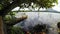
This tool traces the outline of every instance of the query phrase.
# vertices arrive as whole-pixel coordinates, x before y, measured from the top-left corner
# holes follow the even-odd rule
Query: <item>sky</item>
[[[60,11],[60,0],[58,0],[58,5],[54,6],[53,9],[59,11]]]
[[[51,8],[57,11],[60,11],[60,0],[58,0],[58,5],[56,5],[53,7]],[[20,8],[18,7],[17,7],[12,10],[13,11],[18,10]],[[25,10],[28,10],[26,7]],[[40,10],[42,10],[41,8]],[[36,8],[36,10],[37,10],[37,9]]]

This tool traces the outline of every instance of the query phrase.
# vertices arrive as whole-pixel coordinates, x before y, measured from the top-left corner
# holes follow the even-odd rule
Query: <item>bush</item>
[[[11,30],[11,34],[24,34],[23,30],[19,27],[12,27]]]

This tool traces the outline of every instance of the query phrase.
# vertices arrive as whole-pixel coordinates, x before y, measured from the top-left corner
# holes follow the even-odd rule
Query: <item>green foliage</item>
[[[49,8],[54,6],[53,3],[57,3],[56,4],[58,3],[57,0],[36,0],[35,4],[36,2],[40,7],[45,8]]]
[[[0,4],[0,10],[4,9],[3,8],[2,4]]]
[[[53,5],[53,3],[58,4],[58,0],[26,0],[22,3],[25,3],[23,6],[25,6],[26,8],[25,4],[29,4],[27,5],[31,6],[32,1],[34,3],[33,8],[35,4],[36,5],[35,8],[37,6],[41,8],[50,8],[56,5]],[[21,6],[21,7],[22,7],[22,6]]]
[[[46,31],[46,25],[42,24],[44,25],[38,25],[40,24],[36,25],[33,27],[33,31],[38,32]]]
[[[40,8],[50,8],[56,5],[53,5],[53,3],[58,4],[58,0],[17,0],[17,7],[18,6],[22,7],[20,8],[27,7],[31,6],[32,1],[34,4],[35,5],[39,7]],[[0,7],[3,7],[3,8],[9,6],[7,5],[11,4],[12,1],[15,2],[16,0],[1,0],[0,5]],[[23,6],[21,5],[24,4]],[[26,4],[27,4],[27,5],[26,6]],[[0,9],[1,9],[2,8],[0,8]]]
[[[58,22],[57,25],[58,28],[60,28],[60,22]]]
[[[7,21],[11,20],[12,17],[10,15],[6,15],[4,19]]]
[[[15,17],[16,12],[9,12],[7,16],[6,14],[4,18],[3,16],[3,18],[6,24],[7,23],[11,23],[15,22],[16,18]]]
[[[18,12],[12,12],[12,11],[7,14],[11,15],[14,15]]]
[[[11,30],[11,34],[24,34],[23,30],[19,27],[12,27]]]
[[[6,7],[10,4],[11,1],[12,3],[12,0],[0,0],[0,9],[1,11],[3,7],[3,9]]]

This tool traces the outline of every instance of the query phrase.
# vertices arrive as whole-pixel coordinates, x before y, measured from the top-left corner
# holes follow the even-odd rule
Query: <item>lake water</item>
[[[34,26],[38,24],[46,24],[52,27],[52,30],[50,30],[51,33],[49,34],[57,34],[56,30],[57,32],[57,23],[60,22],[60,14],[59,13],[55,13],[43,12],[20,12],[19,14],[18,12],[16,16],[19,17],[19,15],[22,16],[20,14],[24,13],[29,16],[28,17],[26,20],[22,21],[19,23],[13,26],[18,26],[22,28],[25,28],[25,30],[29,30],[28,27],[30,26]],[[52,33],[53,32],[55,33]]]

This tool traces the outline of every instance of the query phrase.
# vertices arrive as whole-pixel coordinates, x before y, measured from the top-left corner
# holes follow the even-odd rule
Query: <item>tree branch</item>
[[[6,25],[12,26],[28,18],[26,17],[28,16],[24,16],[25,17],[17,18],[16,19],[14,22],[9,21],[11,22],[5,24],[8,24]]]

